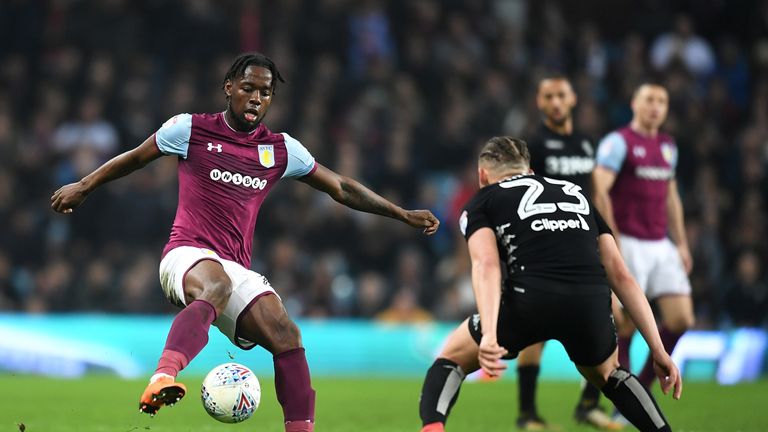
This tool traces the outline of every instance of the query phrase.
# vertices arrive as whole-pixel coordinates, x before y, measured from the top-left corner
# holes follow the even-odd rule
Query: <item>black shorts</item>
[[[612,313],[610,293],[606,287],[606,293],[597,294],[569,295],[530,290],[521,293],[518,289],[506,291],[502,298],[497,329],[497,339],[499,344],[510,352],[505,358],[510,359],[516,358],[520,351],[530,345],[552,339],[561,342],[572,361],[578,366],[596,366],[602,363],[613,353],[617,346],[617,335]],[[469,331],[475,341],[479,344],[482,336],[479,314],[469,318]]]

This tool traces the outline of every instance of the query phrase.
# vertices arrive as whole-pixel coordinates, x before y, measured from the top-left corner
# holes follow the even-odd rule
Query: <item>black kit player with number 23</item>
[[[541,115],[541,121],[535,133],[530,136],[527,142],[531,158],[530,162],[533,173],[556,179],[569,181],[581,187],[582,193],[590,197],[591,185],[591,177],[595,164],[595,149],[591,139],[574,127],[573,111],[577,103],[577,96],[568,78],[560,75],[552,75],[540,79],[537,90],[536,103]],[[537,343],[522,350],[517,358],[518,392],[519,413],[516,423],[520,430],[540,430],[549,426],[545,420],[539,415],[536,402],[536,391],[544,343]],[[601,430],[623,430],[623,424],[613,421],[599,405],[600,390],[584,381],[574,413],[577,422],[587,424]],[[612,301],[614,316],[623,317],[617,302]]]
[[[515,358],[522,349],[532,344],[552,339],[560,341],[582,375],[608,398],[632,424],[642,431],[671,431],[653,397],[632,374],[620,367],[617,353],[616,330],[612,319],[610,290],[614,290],[650,347],[657,377],[665,394],[674,388],[674,398],[681,396],[682,384],[678,369],[664,349],[651,309],[639,286],[626,267],[610,230],[579,186],[567,181],[543,177],[531,173],[529,153],[525,141],[509,137],[494,137],[487,142],[480,153],[478,167],[480,189],[465,208],[459,224],[467,242],[472,265],[472,284],[479,313],[468,318],[451,334],[442,351],[426,375],[420,401],[422,432],[443,432],[448,415],[457,398],[461,384],[467,374],[481,368],[490,376],[497,376],[507,365],[501,360]]]

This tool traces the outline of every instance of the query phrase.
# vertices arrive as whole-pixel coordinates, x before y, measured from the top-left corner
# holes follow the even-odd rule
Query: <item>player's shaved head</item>
[[[506,136],[500,136],[492,138],[486,142],[481,151],[479,157],[479,164],[486,169],[498,173],[516,171],[525,172],[529,170],[530,162],[530,154],[526,142],[517,138]]]

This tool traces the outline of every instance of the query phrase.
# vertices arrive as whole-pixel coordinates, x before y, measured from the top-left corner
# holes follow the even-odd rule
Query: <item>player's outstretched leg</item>
[[[428,370],[423,384],[420,401],[419,411],[423,426],[422,432],[436,432],[444,430],[444,426],[451,409],[458,398],[460,387],[466,375],[462,367],[453,361],[445,358],[438,358]]]
[[[257,300],[242,317],[238,325],[238,334],[262,346],[273,354],[275,373],[275,386],[277,398],[283,409],[286,432],[310,432],[314,431],[315,411],[315,392],[311,385],[311,378],[299,330],[295,324],[289,317],[279,298],[274,295],[265,295]]]
[[[208,341],[208,330],[226,304],[231,294],[231,282],[220,263],[212,260],[203,260],[194,265],[187,273],[184,282],[185,293],[187,305],[175,318],[167,337],[166,343],[155,373],[140,399],[140,410],[153,416],[162,406],[176,404],[186,393],[185,385],[175,382],[176,375],[204,348]]]
[[[182,383],[175,383],[175,378],[181,369],[187,366],[190,360],[196,356],[208,342],[208,330],[217,315],[215,308],[205,300],[195,300],[179,313],[174,320],[168,335],[165,346],[155,373],[140,399],[140,410],[153,415],[164,405],[172,405],[185,396],[186,390]]]
[[[616,407],[627,420],[642,432],[671,432],[671,428],[659,408],[654,398],[648,390],[640,384],[637,378],[619,365],[617,353],[615,350],[612,355],[600,365],[592,367],[577,366],[582,375],[595,385],[600,386],[604,395],[613,402]]]
[[[186,388],[184,384],[176,382],[173,376],[156,374],[145,389],[140,399],[140,412],[148,413],[152,418],[163,405],[172,406],[183,398],[186,393]]]
[[[518,428],[525,430],[544,430],[547,426],[546,421],[538,415],[536,403],[536,390],[542,352],[544,343],[542,342],[527,347],[520,352],[517,358],[518,388],[518,392],[519,414],[516,423]]]
[[[461,385],[467,374],[475,371],[479,368],[478,359],[479,347],[469,333],[468,320],[465,320],[449,337],[441,353],[427,372],[420,397],[419,412],[422,423],[422,432],[442,432],[452,407],[457,401]]]

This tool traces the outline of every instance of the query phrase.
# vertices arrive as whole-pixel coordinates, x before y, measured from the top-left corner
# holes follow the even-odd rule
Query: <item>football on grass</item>
[[[250,418],[259,405],[261,393],[259,381],[252,371],[247,367],[237,363],[225,363],[214,368],[208,373],[203,382],[201,392],[202,401],[206,411],[216,420],[226,423],[238,423]]]

